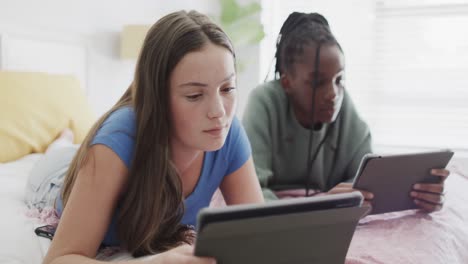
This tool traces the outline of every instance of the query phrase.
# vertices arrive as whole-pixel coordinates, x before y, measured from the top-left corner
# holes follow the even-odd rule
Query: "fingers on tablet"
[[[416,200],[422,202],[420,201],[427,203],[437,206],[438,205],[442,205],[444,202],[444,196],[440,194],[427,193],[421,192],[412,191],[411,194],[412,197],[415,198],[415,203],[416,201]]]
[[[438,194],[444,194],[444,185],[442,184],[415,184],[413,187],[414,190],[420,191],[433,193]]]
[[[450,175],[450,171],[446,169],[432,169],[431,172],[432,175],[437,176],[443,177],[445,178],[449,176]]]
[[[420,207],[422,209],[428,212],[438,211],[442,209],[442,204],[435,204],[424,201],[423,200],[415,199],[414,201],[416,205]]]
[[[361,191],[361,192],[363,195],[366,201],[367,200],[372,200],[374,197],[373,193],[366,191]]]

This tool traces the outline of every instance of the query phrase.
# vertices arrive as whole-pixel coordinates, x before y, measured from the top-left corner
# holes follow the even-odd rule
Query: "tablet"
[[[434,168],[445,168],[452,157],[454,153],[449,150],[442,150],[442,151],[418,153],[393,155],[381,156],[372,154],[364,156],[362,160],[353,184],[354,189],[366,190],[372,192],[374,195],[371,214],[377,214],[418,208],[410,196],[413,185],[417,183],[440,183],[441,177],[430,175],[430,170]]]
[[[363,197],[358,191],[352,193],[291,199],[270,202],[265,204],[228,206],[223,208],[207,208],[200,211],[197,221],[197,237],[195,245],[195,255],[215,257],[218,263],[316,263],[344,263],[347,251],[358,220],[369,210],[365,207],[361,207]]]

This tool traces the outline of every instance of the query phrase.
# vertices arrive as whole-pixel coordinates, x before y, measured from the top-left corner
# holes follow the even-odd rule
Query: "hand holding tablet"
[[[450,172],[444,169],[454,154],[452,151],[445,150],[443,151],[382,156],[374,155],[366,155],[362,161],[353,185],[354,189],[367,191],[372,193],[374,197],[372,201],[372,209],[371,214],[375,214],[396,211],[421,208],[429,212],[440,209],[443,203],[443,189],[444,181]]]

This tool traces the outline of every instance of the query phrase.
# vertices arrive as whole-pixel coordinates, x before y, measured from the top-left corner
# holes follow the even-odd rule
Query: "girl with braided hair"
[[[345,88],[345,60],[343,50],[331,31],[327,20],[318,13],[306,13],[292,12],[282,26],[277,42],[275,74],[275,79],[262,84],[252,91],[244,115],[243,124],[251,142],[254,161],[265,199],[271,200],[284,197],[309,196],[309,189],[317,192],[340,193],[354,191],[352,184],[362,158],[366,154],[371,152],[371,134],[368,126],[359,116],[352,101]],[[441,184],[419,184],[411,194],[416,204],[427,211],[439,210],[443,203],[443,180]],[[433,174],[445,178],[450,173],[444,169],[433,170]],[[371,203],[373,193],[360,190],[367,203]]]

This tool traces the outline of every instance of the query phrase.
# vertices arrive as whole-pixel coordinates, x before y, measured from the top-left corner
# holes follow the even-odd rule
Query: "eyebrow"
[[[194,87],[192,86],[201,87],[207,87],[208,85],[208,84],[197,82],[189,82],[181,84],[180,83],[179,87]],[[220,83],[223,83],[227,81],[232,79],[235,75],[235,73],[231,73],[230,75],[223,79]]]
[[[340,68],[339,70],[334,76],[341,74],[344,74],[344,68]],[[308,75],[308,76],[315,77],[316,71],[311,71],[313,72],[309,72]],[[324,74],[324,72],[318,72],[318,76],[323,76]]]

